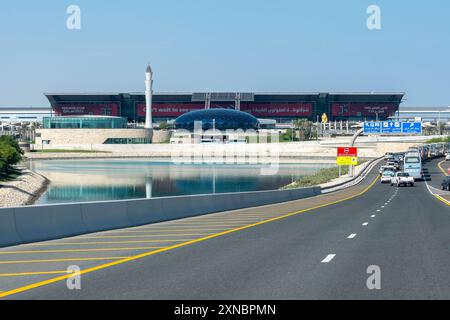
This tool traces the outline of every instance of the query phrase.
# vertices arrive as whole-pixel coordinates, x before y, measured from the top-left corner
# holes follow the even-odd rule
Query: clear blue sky
[[[0,7],[0,106],[47,105],[43,92],[77,91],[96,92],[129,92],[144,91],[143,74],[147,62],[151,62],[155,73],[155,92],[223,91],[315,92],[322,91],[406,91],[409,106],[450,106],[450,0],[415,1],[399,0],[304,0],[159,0],[75,0],[71,1],[55,0],[3,0]],[[80,5],[82,12],[82,30],[70,32],[66,27],[66,8],[71,4]],[[366,26],[366,9],[371,4],[380,5],[382,12],[382,31],[369,31]]]

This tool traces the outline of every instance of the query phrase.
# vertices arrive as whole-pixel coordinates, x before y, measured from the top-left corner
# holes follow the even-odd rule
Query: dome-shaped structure
[[[203,130],[209,130],[214,128],[218,130],[225,130],[230,129],[239,130],[237,129],[247,130],[251,129],[255,130],[259,129],[260,124],[257,118],[247,113],[230,109],[210,109],[206,110],[200,110],[187,113],[179,117],[174,122],[176,129],[182,129],[192,131],[194,130],[194,123],[201,121]]]

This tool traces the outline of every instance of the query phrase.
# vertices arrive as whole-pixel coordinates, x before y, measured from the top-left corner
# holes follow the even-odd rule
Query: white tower
[[[145,88],[146,88],[145,92],[146,102],[146,114],[145,129],[153,129],[152,116],[152,100],[153,90],[152,92],[153,81],[152,79],[153,73],[150,65],[147,66],[146,73]]]

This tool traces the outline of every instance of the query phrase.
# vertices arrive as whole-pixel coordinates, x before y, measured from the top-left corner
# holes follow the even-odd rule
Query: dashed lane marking
[[[330,263],[336,256],[336,254],[330,254],[324,259],[323,259],[321,263]]]

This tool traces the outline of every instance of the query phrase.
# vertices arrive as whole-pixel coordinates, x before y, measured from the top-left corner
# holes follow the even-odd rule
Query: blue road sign
[[[409,134],[421,134],[422,132],[422,124],[419,122],[409,123],[411,122],[406,122],[402,123],[402,133]]]
[[[422,124],[419,122],[410,123],[410,122],[387,121],[385,122],[364,122],[364,133],[367,134],[422,134]]]
[[[377,134],[381,133],[381,123],[379,122],[365,122],[364,125],[364,133],[369,134]]]
[[[382,128],[381,132],[389,134],[402,133],[402,127],[401,122],[397,122],[389,121],[387,122],[382,122]]]

